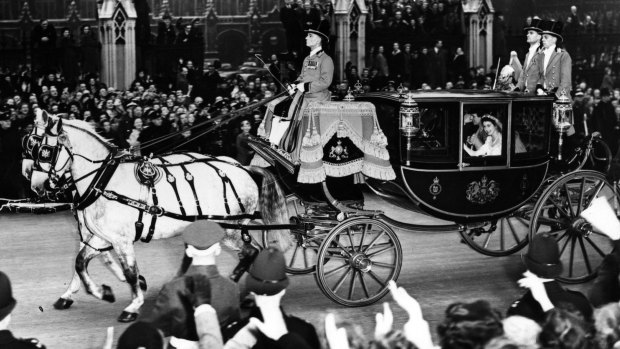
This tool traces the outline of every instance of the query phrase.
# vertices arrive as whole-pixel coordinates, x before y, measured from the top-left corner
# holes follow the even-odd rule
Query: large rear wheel
[[[578,171],[561,176],[543,192],[535,206],[530,224],[530,241],[533,235],[547,233],[553,235],[558,243],[560,251],[560,258],[563,264],[563,271],[558,280],[567,283],[578,283],[590,280],[596,276],[597,268],[603,259],[612,249],[612,244],[607,236],[594,230],[586,220],[580,217],[580,213],[591,205],[593,199],[604,196],[612,208],[618,208],[618,198],[615,190],[602,173],[593,171]]]
[[[510,255],[520,250],[527,245],[528,241],[529,227],[533,204],[526,204],[514,212],[503,217],[490,221],[482,223],[480,226],[459,231],[463,241],[476,251],[482,254],[489,256],[497,257]]]
[[[386,224],[376,219],[361,217],[357,217],[345,221],[334,228],[324,240],[319,250],[316,276],[319,287],[326,296],[335,302],[347,306],[363,306],[375,303],[389,292],[387,284],[389,280],[397,280],[401,269],[402,259],[402,249],[398,238],[393,230]]]

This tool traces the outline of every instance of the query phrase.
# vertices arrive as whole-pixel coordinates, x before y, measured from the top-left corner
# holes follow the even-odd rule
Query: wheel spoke
[[[325,277],[329,276],[329,275],[334,273],[346,267],[349,267],[349,264],[345,263],[342,264],[342,265],[336,268],[329,271],[326,271],[324,274]]]
[[[290,268],[292,268],[296,259],[297,253],[300,247],[301,246],[297,245],[294,250],[289,265]]]
[[[559,219],[556,219],[548,217],[540,217],[538,220],[539,223],[544,223],[549,224],[553,223],[558,224],[564,224],[564,221]]]
[[[589,207],[591,203],[598,195],[602,189],[605,183],[605,181],[604,180],[600,180],[600,183],[598,184],[597,185],[594,192],[592,196],[588,198],[587,203],[584,207],[587,208]]]
[[[370,258],[371,257],[373,257],[383,253],[384,252],[395,249],[395,246],[392,244],[388,244],[388,246],[376,251],[371,252],[373,253],[367,253],[366,256]]]
[[[586,250],[584,245],[582,237],[578,237],[579,242],[582,253],[586,267],[588,271],[588,275],[592,273],[592,269],[591,267],[589,258]]]
[[[367,274],[371,276],[374,280],[384,288],[387,285],[382,281],[381,281],[377,275],[371,270]]]
[[[349,274],[349,270],[350,272],[352,269],[350,266],[343,274],[340,278],[336,284],[333,289],[333,293],[337,293],[344,282]]]
[[[354,292],[356,279],[356,275],[358,272],[357,270],[353,269],[352,272],[353,273],[349,286],[348,299],[351,300],[352,300]]]
[[[358,251],[361,251],[362,249],[366,234],[366,232],[368,228],[369,224],[364,224],[363,230],[362,231],[362,235],[360,241],[359,248],[358,246]]]
[[[351,228],[349,227],[346,229],[352,251],[355,252],[355,244],[354,246],[353,241],[351,233]]]
[[[564,216],[569,219],[572,217],[557,203],[556,204],[555,200],[550,197],[548,200],[551,202],[558,211],[559,212]]]
[[[515,229],[512,222],[511,222],[510,218],[507,218],[506,220],[511,231],[513,237],[517,243],[517,244],[521,242],[521,241],[516,233]]]
[[[571,199],[571,194],[568,188],[567,183],[564,183],[564,189],[566,193],[566,196],[568,203],[569,212],[571,217],[574,217],[575,215],[573,208],[573,205]]]
[[[567,245],[570,240],[570,238],[567,238],[560,250],[560,257],[563,254]],[[556,240],[558,242],[568,234],[566,231],[560,238]]]
[[[504,224],[501,223],[501,220],[500,222],[500,250],[505,250],[505,246],[504,229]]]
[[[585,237],[585,239],[597,252],[601,257],[605,257],[606,254],[588,237]]]
[[[304,266],[307,268],[309,265],[307,253],[308,253],[308,249],[306,248],[303,249],[303,254]]]
[[[571,247],[569,263],[569,277],[572,277],[573,275],[574,256],[575,244],[576,237],[572,237],[571,240]]]
[[[487,248],[491,238],[492,234],[493,233],[488,233],[483,245],[483,247],[486,249]]]
[[[380,262],[372,262],[372,265],[375,266],[386,268],[393,269],[395,269],[395,265],[393,264],[386,263]]]
[[[586,179],[584,176],[581,181],[581,187],[579,199],[578,206],[577,214],[580,214],[582,212],[583,206],[583,202],[585,191],[585,185]]]
[[[371,248],[372,248],[376,241],[385,234],[385,231],[383,229],[381,232],[377,234],[377,235],[371,242],[362,252],[366,252],[367,251]]]
[[[334,242],[339,246],[342,251],[346,253],[348,257],[351,257],[351,254],[348,250],[347,252],[347,248],[340,243],[339,239],[335,239],[335,241]]]
[[[370,298],[370,297],[367,285],[366,286],[366,281],[365,281],[363,273],[358,273],[359,279],[360,277],[360,282],[362,286],[362,288],[366,297],[366,298]]]

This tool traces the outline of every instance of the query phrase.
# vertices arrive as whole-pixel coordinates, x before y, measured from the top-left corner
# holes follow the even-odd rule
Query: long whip
[[[289,88],[284,85],[271,71],[272,70],[267,69],[267,70],[274,80],[277,81],[284,90],[287,91]],[[259,54],[255,54],[254,56],[265,66],[267,65],[263,60],[261,55]]]
[[[501,58],[502,57],[498,58],[498,62],[496,72],[496,74],[493,86],[493,90],[495,90],[497,82],[498,76],[500,70],[499,66],[500,68],[500,62]]]

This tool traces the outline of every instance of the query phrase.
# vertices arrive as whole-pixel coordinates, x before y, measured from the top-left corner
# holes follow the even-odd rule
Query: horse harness
[[[138,210],[138,218],[135,223],[136,234],[134,241],[140,240],[144,242],[150,242],[154,233],[157,218],[163,216],[179,220],[192,222],[198,220],[228,220],[251,219],[259,218],[259,213],[245,213],[245,208],[232,182],[225,172],[216,167],[212,163],[225,163],[247,171],[241,165],[221,160],[214,157],[198,158],[186,153],[189,159],[179,163],[171,163],[162,157],[157,157],[162,163],[156,164],[144,157],[129,155],[124,153],[120,156],[116,156],[112,152],[98,170],[86,191],[78,200],[75,207],[76,210],[83,210],[92,204],[101,196],[107,199],[129,206]],[[203,214],[194,183],[194,175],[186,168],[188,164],[203,163],[218,173],[222,183],[226,215],[217,215]],[[119,165],[123,163],[136,163],[134,173],[137,181],[148,188],[152,199],[152,206],[145,201],[137,200],[111,190],[105,189]],[[181,213],[168,212],[160,206],[155,185],[161,178],[161,174],[158,168],[162,169],[165,174],[166,180],[173,188]],[[184,178],[188,183],[192,191],[197,211],[197,215],[188,215],[180,197],[177,185],[177,178],[170,172],[169,167],[180,167],[183,171]],[[227,189],[229,185],[240,208],[243,213],[231,215],[227,197]],[[147,236],[143,238],[142,234],[144,227],[142,220],[145,213],[152,216]]]

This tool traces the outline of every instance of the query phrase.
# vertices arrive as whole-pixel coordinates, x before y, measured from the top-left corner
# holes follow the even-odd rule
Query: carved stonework
[[[32,23],[33,21],[30,10],[29,2],[28,1],[24,1],[21,11],[20,16],[20,23]]]
[[[75,0],[72,0],[68,7],[67,17],[70,22],[78,22],[80,21],[78,8],[76,3]]]
[[[160,12],[159,10],[160,17],[164,17],[166,15],[170,15],[171,17],[171,13],[169,4],[168,0],[162,0],[162,2],[160,8]]]

